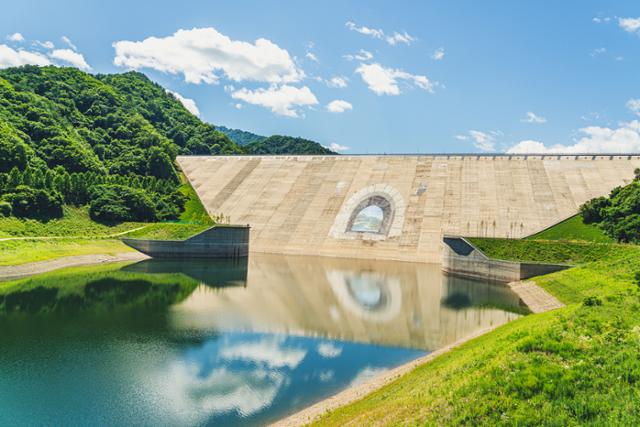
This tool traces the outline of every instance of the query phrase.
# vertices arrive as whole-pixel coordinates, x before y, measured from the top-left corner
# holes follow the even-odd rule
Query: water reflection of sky
[[[493,325],[501,324],[520,316],[519,298],[507,288],[443,275],[440,266],[394,262],[267,255],[253,255],[246,264],[222,262],[145,262],[121,268],[103,266],[100,274],[87,272],[85,287],[77,285],[72,299],[65,291],[69,279],[81,284],[83,276],[62,276],[58,290],[44,298],[40,292],[13,294],[11,307],[31,307],[35,312],[14,316],[0,315],[0,425],[16,425],[27,419],[34,425],[256,425],[273,421],[414,358]],[[54,275],[46,277],[47,287],[56,281]],[[37,290],[36,278],[30,286]]]
[[[167,372],[157,373],[166,379],[166,387],[171,390],[174,416],[179,418],[187,414],[191,423],[212,425],[259,424],[277,419],[279,415],[300,409],[318,400],[318,396],[330,395],[349,385],[361,382],[390,368],[425,354],[421,351],[304,337],[249,333],[228,333],[206,340],[201,344],[187,347],[181,353],[181,357],[170,363]]]

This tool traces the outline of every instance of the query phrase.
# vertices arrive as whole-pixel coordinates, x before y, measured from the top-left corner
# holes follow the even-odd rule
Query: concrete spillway
[[[572,156],[394,155],[382,156],[178,156],[178,163],[196,190],[209,213],[229,216],[232,222],[252,225],[251,251],[385,259],[425,262],[440,262],[443,234],[453,235],[520,238],[542,230],[577,213],[580,205],[591,198],[608,194],[614,187],[631,183],[634,169],[640,167],[640,155]],[[361,216],[362,209],[372,206],[379,212],[380,217]]]

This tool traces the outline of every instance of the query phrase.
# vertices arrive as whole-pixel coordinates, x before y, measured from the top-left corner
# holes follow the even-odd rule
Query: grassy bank
[[[151,224],[143,229],[131,232],[125,236],[129,238],[145,239],[168,240],[184,240],[194,235],[211,227],[211,224],[193,224],[171,223],[159,223],[155,224]]]
[[[70,256],[94,254],[108,254],[112,255],[118,253],[132,251],[132,249],[125,245],[120,240],[114,239],[93,239],[71,238],[62,238],[58,239],[35,240],[31,239],[0,241],[0,266],[16,265]]]
[[[576,241],[584,241],[602,243],[611,243],[615,241],[607,235],[597,226],[592,224],[585,224],[581,215],[578,214],[563,221],[547,229],[528,237],[529,240],[553,240]]]
[[[112,235],[125,232],[147,225],[143,223],[131,222],[126,222],[111,226],[95,222],[90,219],[87,207],[78,207],[64,206],[64,216],[59,219],[53,219],[45,222],[31,219],[21,219],[13,217],[4,218],[0,217],[0,238],[19,237],[42,237],[59,236],[68,237],[72,236],[93,237]]]
[[[640,266],[640,246],[602,245],[600,260],[587,262],[581,266],[537,279],[538,283],[568,305],[560,310],[523,317],[442,356],[359,401],[326,415],[317,425],[479,425],[507,424],[512,425],[637,425],[640,420],[640,325],[640,293],[634,277]]]
[[[569,264],[574,265],[599,260],[610,252],[612,247],[624,247],[624,245],[603,244],[582,242],[531,240],[497,239],[489,238],[468,238],[468,240],[490,257],[505,260]]]

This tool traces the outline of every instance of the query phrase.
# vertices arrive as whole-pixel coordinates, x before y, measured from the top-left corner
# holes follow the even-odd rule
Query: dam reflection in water
[[[444,276],[439,265],[254,254],[246,264],[236,262],[164,261],[151,260],[125,266],[101,267],[101,273],[60,275],[60,290],[39,287],[37,276],[27,286],[30,290],[0,296],[0,328],[8,333],[0,334],[0,425],[14,425],[28,420],[34,424],[96,425],[257,425],[278,419],[356,383],[488,327],[508,322],[524,312],[517,297],[503,286]],[[70,281],[84,283],[74,295],[63,290]],[[46,279],[49,287],[55,275]]]

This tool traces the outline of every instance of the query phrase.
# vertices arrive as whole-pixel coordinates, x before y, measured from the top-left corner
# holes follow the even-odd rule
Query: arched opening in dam
[[[380,195],[375,195],[366,198],[359,203],[353,211],[345,232],[351,232],[374,233],[384,235],[388,234],[393,215],[393,211],[392,206],[388,199]]]

